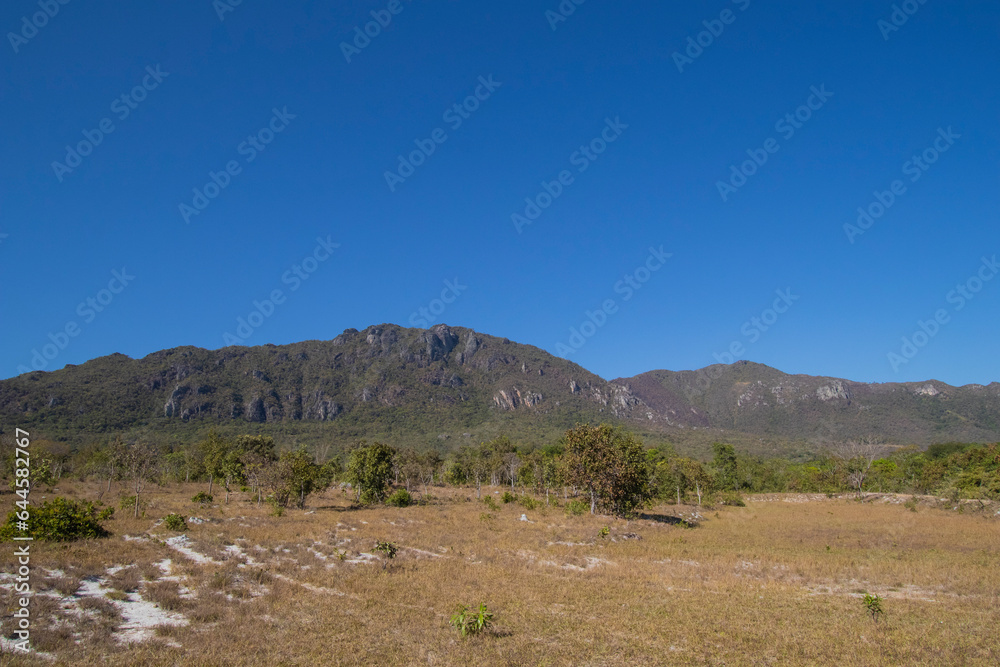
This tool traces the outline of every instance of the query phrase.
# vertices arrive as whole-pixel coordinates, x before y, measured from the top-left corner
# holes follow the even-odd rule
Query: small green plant
[[[455,613],[451,616],[450,624],[458,630],[462,637],[473,636],[489,629],[492,624],[494,614],[489,611],[485,603],[480,603],[478,610],[471,610],[467,605],[459,605]]]
[[[494,499],[490,496],[486,496],[483,500],[484,504],[492,511],[499,511],[499,506]]]
[[[182,515],[175,513],[171,513],[166,516],[163,521],[164,527],[170,530],[177,531],[186,531],[188,527],[184,518]]]
[[[868,614],[872,617],[873,621],[877,623],[880,617],[884,616],[885,612],[882,606],[883,598],[877,595],[872,595],[866,593],[863,602],[866,608]]]
[[[610,530],[608,526],[604,526],[599,530],[598,535],[600,539],[605,539],[610,535]]]
[[[385,557],[385,561],[383,561],[383,569],[386,569],[389,561],[393,560],[398,552],[398,546],[393,543],[380,541],[377,541],[375,547],[373,548],[373,552],[382,553]]]
[[[480,514],[479,519],[481,522],[486,523],[492,525],[492,522],[495,520],[496,516],[490,513],[484,512]]]
[[[589,510],[589,506],[583,501],[575,499],[567,503],[566,508],[567,515],[580,516]]]
[[[911,497],[904,503],[904,507],[906,507],[909,511],[913,512],[917,512],[917,502],[915,498]]]
[[[213,496],[204,492],[199,492],[192,497],[191,501],[202,506],[207,505],[213,502]]]
[[[388,505],[395,507],[407,507],[413,504],[413,499],[410,493],[405,489],[399,489],[390,496],[386,501]]]
[[[508,491],[504,491],[501,497],[501,500],[504,504],[508,504],[515,501],[518,498],[514,494]]]
[[[342,562],[346,560],[348,555],[346,551],[347,550],[337,550],[336,555],[338,559]]]

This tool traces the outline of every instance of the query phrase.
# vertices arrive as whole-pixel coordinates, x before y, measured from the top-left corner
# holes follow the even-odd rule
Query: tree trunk
[[[210,475],[210,487],[209,485],[208,495],[212,495],[212,492],[214,480],[214,476]]]
[[[677,495],[677,505],[679,506],[681,503],[681,488],[679,485],[676,487]]]
[[[134,511],[134,518],[138,518],[139,504],[139,492],[137,489],[136,493]]]
[[[592,515],[595,513],[596,499],[594,490],[591,487],[591,501],[590,512]]]
[[[701,507],[702,498],[702,494],[700,488],[700,484],[696,482],[696,491],[698,498],[698,506]]]

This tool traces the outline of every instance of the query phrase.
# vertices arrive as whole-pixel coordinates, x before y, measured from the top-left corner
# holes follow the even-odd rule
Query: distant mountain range
[[[759,452],[805,452],[853,437],[876,435],[896,444],[1000,440],[1000,383],[954,387],[937,381],[872,384],[835,378],[785,374],[768,366],[744,361],[692,371],[653,371],[608,382],[578,365],[540,349],[458,327],[440,325],[421,330],[385,324],[358,331],[350,328],[331,340],[210,350],[187,346],[156,352],[136,360],[118,353],[52,372],[33,372],[0,382],[0,429],[30,428],[49,438],[81,443],[122,432],[162,439],[187,439],[212,427],[224,432],[270,432],[308,445],[331,440],[341,443],[363,437],[444,448],[506,432],[523,441],[547,442],[578,422],[614,421],[653,439],[673,442],[681,448],[701,449],[712,440],[725,438]]]

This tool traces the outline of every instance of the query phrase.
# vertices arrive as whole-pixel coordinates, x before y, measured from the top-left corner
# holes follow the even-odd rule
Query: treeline
[[[483,486],[509,486],[511,493],[531,493],[540,498],[583,496],[592,510],[625,515],[652,501],[676,503],[738,502],[741,494],[773,492],[855,493],[878,492],[932,494],[949,498],[1000,499],[1000,445],[941,443],[922,450],[915,447],[889,448],[870,438],[847,443],[808,463],[746,456],[727,443],[714,443],[712,460],[704,461],[678,455],[669,444],[650,449],[629,432],[606,425],[572,428],[555,442],[541,448],[520,446],[505,435],[474,446],[465,445],[446,455],[361,441],[331,455],[333,444],[312,452],[301,448],[280,450],[273,438],[254,434],[225,438],[213,432],[198,442],[171,448],[120,438],[73,453],[59,443],[35,441],[31,463],[31,486],[51,487],[64,476],[101,481],[106,494],[117,482],[122,496],[132,497],[136,516],[147,483],[204,482],[208,496],[221,494],[225,503],[236,490],[252,501],[281,507],[304,506],[308,496],[337,482],[352,489],[358,502],[385,502],[392,486],[429,495],[430,487],[443,484],[472,487],[480,498]],[[3,475],[14,484],[13,446],[4,441]]]

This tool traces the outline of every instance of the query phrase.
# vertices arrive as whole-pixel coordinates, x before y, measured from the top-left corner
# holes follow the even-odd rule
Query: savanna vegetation
[[[727,443],[716,443],[708,461],[684,457],[666,446],[649,447],[628,431],[608,425],[580,425],[545,447],[525,447],[505,436],[442,454],[361,441],[346,450],[306,451],[265,436],[209,436],[183,447],[165,448],[114,436],[104,447],[69,452],[41,439],[32,443],[31,522],[35,524],[32,647],[43,656],[12,656],[8,624],[0,648],[5,664],[393,664],[995,664],[1000,654],[996,633],[999,541],[1000,453],[997,446],[944,443],[926,449],[885,447],[873,439],[854,441],[808,464],[749,456]],[[0,605],[17,608],[10,578],[0,582]],[[11,548],[0,557],[0,573],[17,571]],[[10,492],[19,488],[10,460],[5,467]],[[17,518],[13,510],[0,535],[9,540]],[[10,508],[22,497],[9,492],[4,503]]]

